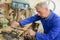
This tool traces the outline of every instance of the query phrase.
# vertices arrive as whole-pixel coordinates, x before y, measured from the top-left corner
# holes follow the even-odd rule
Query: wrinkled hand
[[[36,34],[36,32],[31,29],[28,29],[27,31],[28,35],[35,36]]]
[[[11,23],[11,27],[14,28],[18,28],[16,27],[20,26],[18,22],[14,21]]]

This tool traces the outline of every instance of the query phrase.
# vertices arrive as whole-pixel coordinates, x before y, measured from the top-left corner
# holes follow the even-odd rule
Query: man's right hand
[[[14,28],[18,28],[16,27],[20,26],[18,22],[14,21],[11,23],[11,27]]]

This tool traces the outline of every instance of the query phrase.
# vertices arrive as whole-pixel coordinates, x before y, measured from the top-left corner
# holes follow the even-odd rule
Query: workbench
[[[23,34],[31,25],[32,24],[28,24],[27,26],[26,24],[24,28],[22,28],[24,31],[20,30],[18,30],[19,35]],[[0,29],[0,34],[2,31],[11,32],[13,30],[15,30],[9,26],[4,29]],[[18,27],[20,28],[22,27]]]

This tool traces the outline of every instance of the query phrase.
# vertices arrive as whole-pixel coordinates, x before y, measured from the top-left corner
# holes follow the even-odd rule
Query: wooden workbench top
[[[3,31],[8,32],[12,32],[10,31],[15,30],[9,26],[8,27],[1,29],[0,28],[0,33]],[[27,25],[22,29],[25,30],[23,31],[22,30],[18,30],[19,35],[22,35],[20,34],[25,33],[23,32],[27,30],[30,26],[32,24],[29,24]],[[20,27],[19,26],[19,28],[20,28]]]

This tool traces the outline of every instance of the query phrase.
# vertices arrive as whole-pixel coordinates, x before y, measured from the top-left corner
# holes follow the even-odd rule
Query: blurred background
[[[34,36],[26,35],[28,34],[24,31],[23,31],[22,27],[21,29],[18,29],[19,27],[16,29],[11,28],[9,27],[12,22],[13,21],[17,21],[17,22],[25,19],[26,18],[27,18],[36,14],[37,13],[35,7],[35,6],[37,3],[46,1],[48,5],[48,8],[55,12],[59,17],[60,15],[60,0],[0,0],[0,40],[35,40],[35,37]],[[30,25],[25,25],[27,26],[23,29],[28,29],[28,28],[33,30],[37,32],[44,33],[44,30],[41,22],[40,21],[36,21],[38,22],[35,22]]]

